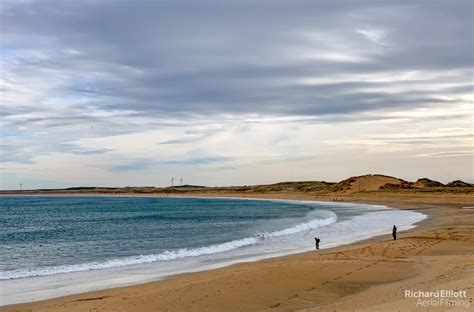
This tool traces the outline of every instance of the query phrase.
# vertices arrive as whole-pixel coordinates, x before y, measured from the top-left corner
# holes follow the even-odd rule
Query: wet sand
[[[406,232],[400,232],[398,240],[392,241],[389,228],[386,235],[346,246],[248,263],[243,263],[220,269],[180,275],[161,281],[114,289],[92,292],[37,302],[1,307],[0,311],[296,311],[352,311],[356,310],[371,311],[467,311],[473,309],[474,285],[474,209],[462,208],[474,205],[474,197],[470,195],[415,195],[369,193],[353,195],[316,197],[305,194],[270,194],[255,196],[242,195],[242,197],[254,197],[327,200],[337,199],[346,201],[383,204],[404,209],[418,210],[430,216],[416,228]],[[405,290],[426,291],[439,289],[466,290],[468,309],[463,306],[417,307],[417,298],[404,298]]]

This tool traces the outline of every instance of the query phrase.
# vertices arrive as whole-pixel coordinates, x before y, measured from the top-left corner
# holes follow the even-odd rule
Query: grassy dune
[[[413,194],[414,193],[435,193],[470,194],[474,193],[474,185],[459,180],[451,182],[445,185],[439,182],[424,178],[411,182],[394,177],[376,174],[353,177],[337,182],[316,181],[282,182],[273,184],[261,185],[218,187],[212,187],[188,185],[169,187],[155,187],[151,186],[114,188],[106,187],[77,187],[62,189],[43,189],[18,191],[14,190],[8,190],[0,191],[0,194],[178,194],[182,195],[203,194],[292,194],[319,195],[342,195],[371,192]]]

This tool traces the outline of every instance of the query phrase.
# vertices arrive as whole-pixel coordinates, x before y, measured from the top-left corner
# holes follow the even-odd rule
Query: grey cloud
[[[411,155],[411,157],[425,157],[423,158],[430,157],[437,158],[437,157],[441,158],[450,157],[467,157],[472,159],[473,157],[472,153],[471,152],[459,151],[449,151],[445,152],[432,152],[420,154]]]
[[[114,150],[110,149],[98,148],[93,149],[89,148],[84,148],[73,144],[63,143],[62,143],[55,149],[59,152],[68,153],[77,155],[81,155],[85,156],[90,155],[96,155],[105,154]]]
[[[412,137],[401,136],[395,137],[372,137],[370,138],[376,140],[393,141],[391,140],[396,141],[402,140],[406,141],[417,140],[430,140],[435,141],[439,139],[467,139],[471,138],[472,140],[472,135],[466,134],[454,134],[452,135],[419,135]]]
[[[148,169],[156,164],[152,161],[148,160],[138,160],[136,161],[128,162],[126,163],[108,166],[105,166],[104,168],[111,171],[119,171],[117,172],[124,171],[140,171]]]
[[[11,143],[7,141],[0,145],[0,162],[26,164],[32,164],[36,162],[33,160],[34,156],[31,151],[28,147],[24,147],[17,143]]]
[[[33,156],[29,153],[20,150],[14,147],[13,148],[10,146],[6,145],[2,145],[0,148],[1,149],[0,162],[10,163],[29,164],[34,164]]]
[[[133,160],[134,161],[126,161],[122,162],[122,163],[104,166],[102,168],[112,171],[140,171],[145,170],[161,165],[211,165],[216,163],[221,164],[230,161],[231,159],[226,157],[214,156],[207,156],[203,157],[187,158],[167,160],[146,158]]]
[[[172,144],[179,144],[194,143],[197,141],[196,138],[192,137],[183,137],[185,138],[173,139],[158,143],[163,145]]]
[[[37,157],[47,155],[54,153],[63,153],[84,156],[98,155],[105,154],[112,151],[111,149],[97,148],[85,148],[75,144],[50,141],[41,136],[35,136],[27,135],[23,137],[18,136],[16,137],[4,138],[4,143],[0,145],[0,162],[27,164],[33,164],[38,162],[34,159]]]
[[[217,133],[222,131],[222,129],[214,129],[210,128],[212,129],[200,130],[189,130],[185,131],[186,136],[161,142],[159,144],[165,145],[174,144],[179,144],[196,143],[204,140],[212,136]]]
[[[79,75],[85,79],[83,84],[66,83],[57,90],[59,96],[70,94],[83,97],[94,107],[108,111],[132,111],[140,115],[161,118],[188,115],[203,117],[211,114],[314,115],[334,114],[347,115],[367,111],[438,105],[443,102],[435,95],[427,96],[421,88],[412,94],[362,93],[358,88],[382,85],[374,82],[335,83],[308,87],[294,84],[301,77],[328,77],[336,75],[374,74],[397,70],[439,71],[461,69],[472,75],[472,1],[401,1],[397,3],[373,1],[356,2],[348,1],[298,1],[254,2],[240,1],[221,3],[210,1],[139,1],[63,2],[43,1],[29,3],[9,3],[2,11],[3,41],[10,53],[33,50],[52,57],[41,57],[34,54],[22,59],[23,65],[31,69],[32,76],[40,68],[68,76]],[[363,62],[348,62],[329,59],[301,59],[299,54],[321,52],[333,53],[361,53],[368,58]],[[387,48],[363,39],[356,29],[386,29]],[[316,40],[306,38],[300,34],[315,34]],[[466,90],[454,87],[452,94]]]
[[[232,159],[225,157],[213,156],[210,156],[206,157],[200,157],[184,159],[180,159],[163,161],[161,163],[165,164],[176,165],[208,165],[216,163],[220,163],[225,162],[230,160]]]

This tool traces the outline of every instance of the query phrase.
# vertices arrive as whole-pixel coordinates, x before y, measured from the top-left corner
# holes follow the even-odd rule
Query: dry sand
[[[459,196],[445,195],[414,195],[369,193],[365,194],[338,196],[345,201],[373,203],[383,203],[404,209],[419,209],[430,217],[415,229],[400,233],[398,241],[392,241],[389,228],[387,235],[362,242],[340,247],[250,263],[243,263],[220,269],[177,276],[161,281],[121,288],[92,292],[32,303],[1,307],[0,311],[264,311],[425,311],[474,311],[474,210],[461,208],[467,206],[474,206],[474,197],[470,195]],[[470,306],[467,310],[462,306],[430,308],[417,307],[417,299],[404,299],[404,290],[435,290],[439,289],[466,290]],[[315,198],[309,195],[268,194],[260,197],[332,200],[335,196]]]

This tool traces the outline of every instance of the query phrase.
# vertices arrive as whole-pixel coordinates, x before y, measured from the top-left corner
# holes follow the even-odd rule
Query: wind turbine
[[[174,184],[174,177],[172,177],[171,180],[171,185],[173,188]]]
[[[184,185],[183,184],[183,178],[180,178],[180,186]]]

